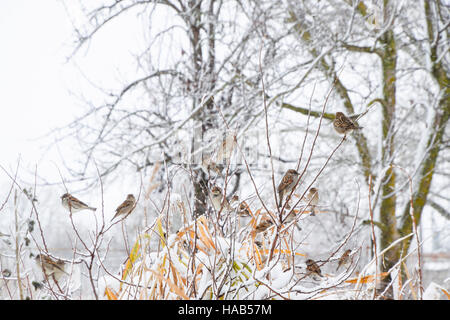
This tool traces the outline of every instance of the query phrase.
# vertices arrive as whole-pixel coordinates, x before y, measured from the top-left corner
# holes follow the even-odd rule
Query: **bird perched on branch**
[[[245,201],[242,201],[239,205],[237,213],[241,216],[244,217],[252,217],[250,209],[248,205]]]
[[[226,210],[231,210],[231,207],[227,199],[223,195],[221,188],[217,186],[213,186],[210,191],[211,201],[212,204],[217,213],[218,212],[222,209],[222,207]]]
[[[351,249],[347,249],[342,255],[338,262],[338,267],[337,265],[336,272],[342,266],[347,266],[350,261],[350,254],[352,251]]]
[[[293,169],[289,169],[285,174],[282,179],[279,185],[278,186],[277,191],[279,195],[279,202],[278,207],[282,207],[284,197],[288,195],[292,192],[294,187],[297,183],[298,177],[299,177],[299,173],[295,170]]]
[[[57,280],[64,274],[66,274],[65,268],[66,264],[63,260],[51,258],[50,256],[42,254],[39,254],[35,256],[35,261],[37,265],[41,268],[47,277],[54,276],[55,280]]]
[[[308,202],[311,207],[311,216],[315,216],[315,209],[319,201],[319,196],[318,189],[313,187],[314,188],[310,188],[306,196],[305,195],[305,200]]]
[[[96,211],[96,208],[88,206],[88,205],[78,199],[74,197],[68,193],[66,193],[61,196],[62,205],[72,213],[84,210],[89,210]]]
[[[268,218],[263,218],[258,225],[255,226],[254,230],[255,234],[262,232],[263,232],[273,225],[273,221]]]
[[[116,217],[120,216],[124,216],[125,219],[134,209],[136,204],[136,200],[133,194],[128,194],[126,200],[123,202],[116,208],[116,212],[114,216],[111,220],[111,221],[115,219]]]
[[[251,213],[249,206],[246,201],[240,201],[239,197],[236,195],[235,195],[231,198],[230,203],[230,205],[233,210],[235,210],[238,215],[242,217],[250,217],[252,216]]]
[[[307,265],[306,269],[309,273],[309,274],[313,275],[317,275],[321,277],[323,277],[321,270],[317,263],[313,260],[312,259],[308,259],[307,261],[306,259],[306,265]]]
[[[287,210],[287,216],[285,216],[284,220],[284,224],[287,224],[293,221],[295,221],[294,224],[299,231],[303,230],[302,229],[299,225],[297,219],[298,216],[297,215],[293,210],[289,212],[289,210]]]
[[[354,130],[358,130],[363,128],[359,126],[354,123],[350,118],[346,116],[341,112],[336,112],[336,117],[334,121],[333,122],[334,129],[335,129],[337,133],[346,135]]]

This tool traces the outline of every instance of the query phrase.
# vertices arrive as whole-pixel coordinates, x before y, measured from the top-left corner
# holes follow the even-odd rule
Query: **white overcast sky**
[[[62,2],[57,0],[0,0],[0,7],[0,104],[2,112],[0,118],[0,147],[3,151],[0,160],[0,165],[12,171],[20,154],[22,165],[33,167],[36,163],[40,168],[40,174],[47,168],[57,174],[53,162],[58,163],[59,156],[55,151],[42,158],[44,140],[40,139],[53,128],[64,126],[83,112],[83,103],[70,92],[95,99],[95,89],[90,86],[84,75],[97,84],[110,88],[117,85],[117,78],[126,81],[126,77],[119,69],[129,70],[130,57],[128,48],[135,46],[139,36],[135,31],[139,24],[136,18],[126,22],[127,28],[123,28],[123,24],[112,24],[89,45],[89,50],[82,50],[76,57],[76,61],[67,62],[67,58],[72,51],[74,42],[71,18],[82,16],[77,12],[70,11],[70,17]],[[5,176],[0,173],[0,182],[4,181]],[[50,180],[57,176],[51,174]]]
[[[97,85],[109,89],[117,89],[136,75],[135,58],[130,53],[137,48],[143,47],[142,24],[134,13],[115,23],[109,23],[106,29],[96,35],[96,39],[78,53],[75,60],[66,61],[74,47],[73,27],[71,19],[84,19],[83,15],[76,11],[78,2],[68,2],[74,6],[67,9],[60,0],[0,0],[0,39],[1,43],[0,58],[0,148],[1,152],[0,165],[13,174],[20,154],[22,168],[19,172],[19,178],[33,184],[33,172],[36,165],[39,175],[50,182],[60,182],[58,167],[63,169],[56,147],[50,152],[43,154],[53,138],[42,138],[54,128],[65,126],[84,112],[87,105],[76,96],[84,96],[96,105],[103,99],[103,95],[89,83],[88,79]],[[129,175],[118,185],[110,186],[105,192],[112,200],[105,205],[108,216],[129,192],[138,194],[140,184],[135,176]],[[101,198],[99,190],[81,195],[85,201],[99,207]],[[12,181],[0,169],[0,195],[6,194]],[[82,183],[68,187],[70,192],[82,189]],[[61,186],[55,186],[54,190],[59,196],[65,189]],[[69,164],[72,159],[64,159]],[[167,19],[162,25],[168,23]]]
[[[49,132],[51,128],[62,125],[70,120],[75,113],[75,102],[67,89],[64,79],[63,69],[68,50],[68,44],[70,40],[71,26],[63,7],[58,1],[46,0],[41,1],[21,0],[1,0],[0,5],[0,37],[1,41],[0,60],[0,103],[2,112],[0,118],[0,145],[2,152],[1,163],[4,167],[8,167],[17,160],[19,153],[25,162],[34,162],[39,160],[40,155],[38,138]]]

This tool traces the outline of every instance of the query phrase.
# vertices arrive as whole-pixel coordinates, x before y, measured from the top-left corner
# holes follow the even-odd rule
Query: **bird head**
[[[311,259],[307,259],[306,262],[307,266],[308,265],[314,264],[314,261]]]
[[[222,193],[221,189],[217,186],[215,186],[211,188],[211,194],[214,196],[218,196],[222,194]]]

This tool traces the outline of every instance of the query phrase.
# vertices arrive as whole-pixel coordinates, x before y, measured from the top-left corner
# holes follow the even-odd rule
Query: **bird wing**
[[[76,203],[82,206],[88,207],[89,206],[80,200],[70,195],[69,195],[68,199],[71,205],[74,203]]]
[[[280,192],[284,190],[290,185],[293,183],[293,176],[291,175],[285,175],[282,180],[279,186],[277,191]]]
[[[123,211],[125,209],[132,207],[134,204],[135,203],[131,200],[125,200],[122,204],[118,206],[116,210],[116,214]]]
[[[44,263],[54,268],[56,268],[60,270],[61,271],[65,272],[63,268],[64,268],[64,261],[60,260],[54,260],[51,258],[47,256],[41,256],[42,260],[43,258],[43,263]]]
[[[340,115],[342,116],[338,117],[338,120],[341,125],[346,128],[356,128],[357,126],[348,118],[344,115]]]

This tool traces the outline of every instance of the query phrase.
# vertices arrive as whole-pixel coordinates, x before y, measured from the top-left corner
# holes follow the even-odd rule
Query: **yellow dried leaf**
[[[108,300],[118,300],[117,295],[112,288],[106,287],[105,290],[104,294],[107,296]]]
[[[291,255],[291,251],[289,250],[281,250],[281,253],[289,255]],[[302,256],[306,256],[305,254],[297,253],[299,252],[294,252],[295,255]],[[278,253],[279,251],[278,249],[274,249],[274,253]],[[264,252],[267,254],[269,253],[269,251],[267,248]]]
[[[189,297],[184,293],[183,289],[175,285],[170,279],[166,278],[152,270],[151,271],[155,277],[156,277],[161,281],[159,282],[167,284],[170,288],[172,292],[173,292],[180,297],[186,300],[189,300]]]
[[[445,289],[441,288],[441,289],[446,296],[449,301],[450,299],[450,295]]]
[[[128,258],[124,269],[122,275],[122,280],[124,280],[126,279],[134,264],[134,263],[139,256],[140,256],[139,252],[140,246],[140,239],[137,239],[135,243],[132,250],[131,250],[129,258]],[[120,291],[122,288],[123,283],[120,284],[120,285]]]
[[[205,217],[203,216],[198,219],[198,230],[200,231],[199,236],[199,237],[206,246],[215,250],[216,250],[216,248],[213,242],[206,226],[206,224]]]
[[[253,251],[256,264],[257,269],[260,270],[262,269],[262,262],[261,255],[259,249],[255,246],[257,245],[253,244]]]
[[[361,283],[368,283],[374,281],[376,276],[379,279],[381,279],[385,277],[388,273],[389,272],[384,272],[375,276],[376,275],[369,275],[362,277],[359,281]],[[358,281],[358,278],[352,278],[354,279],[349,279],[344,282],[351,283],[357,283]]]
[[[166,244],[165,234],[162,227],[162,223],[160,218],[158,217],[156,222],[157,230],[161,240],[162,247],[164,248]]]

